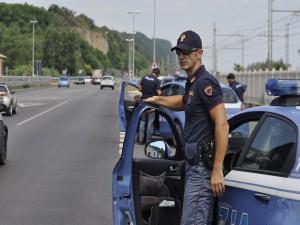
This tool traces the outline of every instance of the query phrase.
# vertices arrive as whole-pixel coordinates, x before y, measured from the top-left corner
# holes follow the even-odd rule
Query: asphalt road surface
[[[18,101],[18,113],[11,117],[3,116],[9,130],[8,143],[8,164],[0,167],[0,225],[112,225],[112,188],[111,178],[112,170],[118,158],[118,144],[119,140],[118,113],[119,87],[114,90],[108,89],[100,90],[99,86],[87,84],[79,86],[73,85],[69,88],[46,87],[23,90],[16,90]]]

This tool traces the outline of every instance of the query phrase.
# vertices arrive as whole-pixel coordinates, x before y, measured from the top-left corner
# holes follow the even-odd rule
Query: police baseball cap
[[[202,42],[200,36],[196,33],[193,31],[190,30],[183,32],[180,36],[177,41],[177,45],[172,48],[171,51],[178,49],[189,51],[196,48],[197,49],[202,49]]]
[[[235,75],[233,73],[229,73],[227,77],[225,78],[230,79],[235,79]]]

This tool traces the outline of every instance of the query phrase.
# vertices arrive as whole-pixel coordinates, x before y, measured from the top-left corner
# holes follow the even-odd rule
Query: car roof
[[[262,105],[264,106],[260,106],[249,108],[248,108],[236,114],[237,115],[250,112],[253,113],[257,112],[272,113],[280,115],[286,117],[290,119],[295,123],[300,125],[300,107],[298,106],[278,106]]]

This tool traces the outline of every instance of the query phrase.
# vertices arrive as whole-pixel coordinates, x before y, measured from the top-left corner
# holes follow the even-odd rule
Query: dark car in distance
[[[82,77],[78,77],[75,82],[77,84],[75,85],[83,84],[84,86],[85,82],[85,79]]]

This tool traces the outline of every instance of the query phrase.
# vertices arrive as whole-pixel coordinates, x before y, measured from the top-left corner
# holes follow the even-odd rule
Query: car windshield
[[[103,80],[112,80],[112,78],[110,77],[103,77]]]
[[[68,80],[68,78],[66,77],[61,77],[58,79],[63,80]]]
[[[238,101],[238,99],[236,95],[235,95],[233,90],[229,88],[222,88],[223,94],[223,102],[226,103],[237,103]]]
[[[7,90],[4,86],[0,86],[0,92],[7,92]]]

